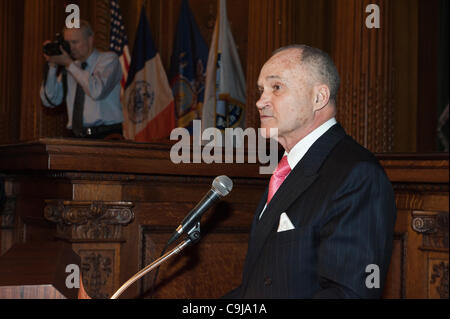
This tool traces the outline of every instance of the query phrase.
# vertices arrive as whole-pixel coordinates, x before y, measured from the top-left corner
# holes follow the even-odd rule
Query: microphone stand
[[[188,232],[187,238],[180,243],[174,248],[141,270],[133,276],[127,281],[112,295],[110,299],[117,299],[129,286],[149,272],[163,263],[171,257],[179,253],[188,246],[197,242],[200,240],[200,221]]]

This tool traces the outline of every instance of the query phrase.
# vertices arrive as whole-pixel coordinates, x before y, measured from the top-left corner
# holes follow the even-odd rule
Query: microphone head
[[[222,175],[215,178],[212,184],[213,189],[221,196],[223,197],[229,194],[233,187],[233,183],[231,179],[224,175]]]

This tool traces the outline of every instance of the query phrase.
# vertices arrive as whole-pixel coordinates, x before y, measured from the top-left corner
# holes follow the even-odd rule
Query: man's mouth
[[[272,119],[273,117],[274,116],[266,115],[260,115],[260,119],[261,121],[264,120]]]

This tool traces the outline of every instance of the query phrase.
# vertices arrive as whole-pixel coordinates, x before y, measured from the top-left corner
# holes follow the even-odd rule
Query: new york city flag
[[[144,7],[141,10],[140,20],[133,49],[131,63],[125,88],[124,123],[124,132],[125,138],[144,142],[159,139],[163,139],[169,136],[172,129],[175,128],[175,117],[173,96],[159,55],[152,39],[150,28],[146,18]]]

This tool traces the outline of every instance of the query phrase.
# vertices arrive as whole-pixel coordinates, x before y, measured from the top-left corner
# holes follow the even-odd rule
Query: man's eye
[[[273,88],[275,90],[280,90],[281,88],[281,86],[279,85],[274,85]]]

